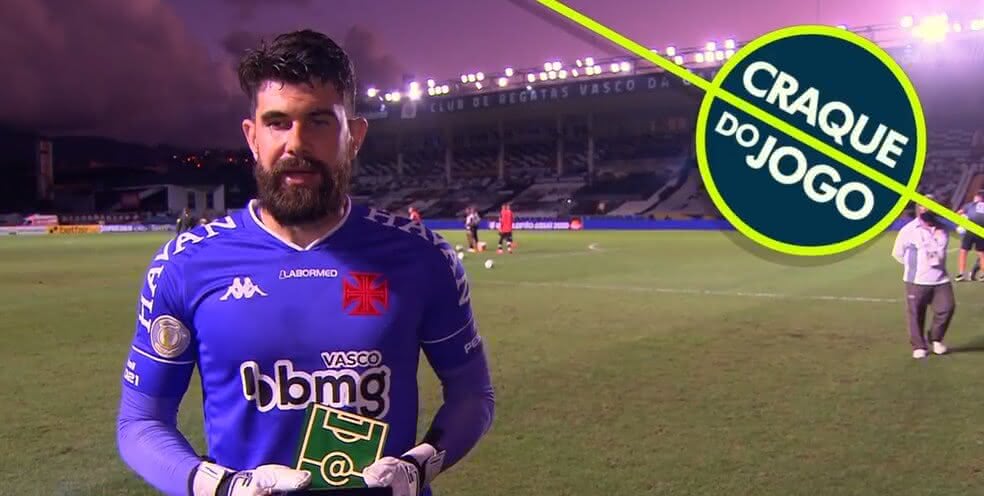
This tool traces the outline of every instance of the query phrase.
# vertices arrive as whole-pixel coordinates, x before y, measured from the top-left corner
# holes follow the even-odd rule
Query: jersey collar
[[[308,251],[327,239],[339,230],[347,221],[352,209],[352,201],[350,197],[346,196],[344,212],[339,222],[330,230],[322,236],[304,247],[285,239],[268,228],[261,220],[258,213],[259,204],[257,199],[250,200],[247,206],[249,212],[249,216],[256,225],[256,226],[281,243],[297,251]]]

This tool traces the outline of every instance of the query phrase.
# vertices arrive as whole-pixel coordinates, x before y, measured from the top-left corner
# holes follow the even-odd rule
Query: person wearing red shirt
[[[513,214],[511,210],[510,204],[506,203],[501,206],[499,229],[500,235],[498,245],[497,253],[502,254],[503,252],[503,243],[505,240],[508,253],[513,253],[513,238],[512,234],[513,224]]]

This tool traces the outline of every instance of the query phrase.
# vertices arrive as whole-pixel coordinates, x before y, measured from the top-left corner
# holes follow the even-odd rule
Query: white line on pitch
[[[778,293],[714,290],[691,288],[668,288],[641,286],[583,284],[554,282],[510,281],[497,281],[484,280],[472,282],[478,285],[486,284],[504,286],[537,287],[552,287],[566,289],[600,290],[678,294],[687,294],[709,296],[723,296],[780,299],[818,301],[839,301],[873,303],[899,303],[903,300],[896,298],[886,298],[855,296],[809,295],[798,295]]]

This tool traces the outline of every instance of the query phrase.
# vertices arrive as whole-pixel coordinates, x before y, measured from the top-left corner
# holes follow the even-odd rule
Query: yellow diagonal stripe
[[[708,97],[720,99],[747,113],[808,146],[855,170],[861,174],[908,200],[914,201],[952,222],[979,236],[984,237],[984,228],[963,217],[935,201],[915,191],[916,183],[906,186],[813,136],[759,108],[736,95],[716,86],[685,68],[665,58],[608,27],[556,0],[536,0],[541,4],[561,15],[601,36],[628,51],[648,61],[705,91]]]

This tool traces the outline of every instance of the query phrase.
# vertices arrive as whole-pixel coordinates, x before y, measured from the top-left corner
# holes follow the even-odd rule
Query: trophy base
[[[392,489],[387,486],[382,488],[346,488],[332,489],[328,488],[322,489],[307,489],[300,491],[290,492],[288,496],[392,496]]]

